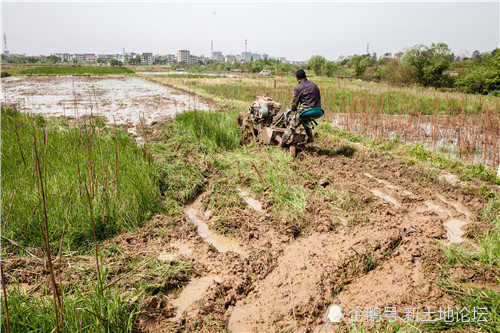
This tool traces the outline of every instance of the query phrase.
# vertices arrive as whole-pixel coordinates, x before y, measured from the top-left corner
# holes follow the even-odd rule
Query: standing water
[[[136,126],[141,123],[143,117],[147,126],[156,121],[160,121],[179,113],[191,110],[209,110],[208,104],[201,102],[197,97],[178,92],[165,86],[136,77],[116,75],[113,76],[15,76],[2,79],[2,91],[4,103],[8,105],[14,105],[22,111],[39,113],[52,116],[63,116],[76,117],[90,114],[103,116],[108,122],[128,126],[130,132],[136,134]]]

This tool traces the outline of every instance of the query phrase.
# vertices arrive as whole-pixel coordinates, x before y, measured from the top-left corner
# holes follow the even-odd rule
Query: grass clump
[[[64,239],[65,249],[81,249],[93,240],[88,197],[91,198],[93,215],[98,239],[104,239],[120,232],[138,227],[153,214],[159,211],[157,183],[153,168],[149,166],[143,157],[143,152],[129,136],[126,132],[105,127],[103,122],[95,119],[90,119],[70,125],[62,119],[44,118],[38,115],[33,119],[28,115],[15,110],[2,108],[1,114],[2,124],[1,132],[2,190],[2,235],[26,247],[40,247],[43,241],[39,226],[43,218],[40,192],[37,187],[37,170],[35,160],[34,139],[35,135],[47,200],[47,210],[51,245],[58,246],[64,226],[67,222]]]
[[[205,112],[196,110],[177,115],[173,121],[164,124],[163,128],[152,138],[151,150],[155,160],[154,164],[158,177],[160,192],[164,198],[169,198],[180,204],[184,204],[188,202],[201,192],[207,182],[210,170],[213,166],[215,154],[237,148],[240,140],[240,130],[236,122],[237,109],[229,112]],[[173,211],[178,205],[171,201],[171,206],[168,210]]]
[[[167,294],[170,292],[175,292],[181,289],[183,285],[189,281],[194,273],[194,263],[186,262],[176,260],[168,262],[162,262],[158,260],[154,260],[148,262],[145,266],[141,266],[141,270],[142,274],[138,277],[133,277],[129,278],[132,284],[145,291],[148,295]],[[126,274],[125,271],[131,271],[141,263],[137,260],[134,260],[124,271],[122,274]],[[124,283],[128,284],[125,280]]]
[[[477,236],[476,239],[480,248],[480,253],[479,261],[497,268],[497,270],[500,266],[500,195],[496,193],[496,197],[490,199],[483,210],[481,219],[485,226],[485,231]]]
[[[114,67],[35,67],[21,70],[15,73],[21,75],[98,75],[121,74],[134,74],[134,71],[126,68]]]
[[[236,122],[236,113],[234,109],[231,113],[212,112],[198,111],[194,111],[180,114],[176,117],[176,121],[183,127],[192,131],[195,137],[199,140],[201,144],[209,149],[214,150],[218,148],[228,150],[236,148],[239,144],[240,140],[240,129]]]
[[[491,169],[487,169],[481,164],[477,164],[479,165],[470,165],[466,167],[463,174],[460,178],[462,179],[460,180],[469,180],[475,178],[481,179],[486,181],[490,181],[500,185],[500,180],[497,176],[496,174],[496,170]]]
[[[475,275],[481,278],[485,272],[492,272],[493,280],[493,284],[498,284],[499,280],[500,256],[500,197],[497,193],[495,197],[491,198],[485,206],[482,212],[480,225],[473,233],[473,240],[477,245],[477,249],[473,249],[467,246],[442,244],[443,252],[447,260],[445,268],[457,265],[467,264],[467,269],[472,269]],[[481,309],[486,315],[487,322],[455,323],[447,323],[441,322],[427,328],[440,329],[476,327],[489,332],[496,332],[500,326],[500,295],[497,290],[484,286],[475,285],[473,281],[466,281],[462,282],[456,281],[452,284],[448,280],[439,282],[440,287],[448,290],[457,299],[460,310],[464,307],[471,311],[474,309]]]
[[[131,332],[135,318],[139,310],[139,304],[129,302],[128,298],[123,296],[123,290],[119,289],[107,290],[101,294],[96,286],[85,292],[77,286],[75,293],[70,296],[65,296],[63,300],[64,308],[63,312],[64,324],[61,328],[60,332]],[[52,300],[48,298],[39,298],[26,295],[21,291],[19,287],[15,287],[8,295],[9,313],[9,321],[12,332],[52,332],[56,326]],[[5,307],[2,306],[2,313],[1,332],[7,332]]]

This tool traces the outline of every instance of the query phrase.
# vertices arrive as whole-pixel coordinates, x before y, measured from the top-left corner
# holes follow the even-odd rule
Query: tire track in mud
[[[182,290],[178,297],[172,300],[171,304],[175,309],[175,315],[169,320],[177,321],[183,318],[183,316],[194,316],[189,311],[199,302],[210,287],[221,283],[228,279],[230,280],[232,276],[215,269],[218,262],[198,255],[190,248],[189,244],[181,242],[175,242],[170,245],[175,248],[178,254],[164,253],[160,254],[159,259],[167,261],[174,260],[181,255],[188,257],[208,267],[208,274],[192,279]],[[244,259],[249,257],[249,253],[240,246],[239,242],[235,239],[216,234],[210,231],[208,223],[211,216],[211,212],[207,210],[203,202],[211,190],[207,190],[201,194],[190,204],[186,206],[184,210],[187,220],[196,227],[196,232],[203,242],[208,244],[213,247],[216,252],[222,254],[230,252]],[[244,190],[238,188],[237,191],[241,198],[254,210],[259,213],[263,213],[262,203],[257,200]]]
[[[364,274],[366,269],[366,258],[370,255],[375,257],[390,249],[402,239],[397,229],[387,230],[375,228],[370,230],[370,234],[376,236],[374,241],[364,233],[356,233],[354,237],[349,233],[343,232],[336,234],[315,233],[295,241],[284,249],[283,254],[278,260],[277,267],[261,281],[257,282],[253,291],[243,300],[237,303],[229,316],[228,328],[233,332],[268,331],[273,331],[297,327],[299,323],[307,322],[311,314],[316,312],[322,305],[314,303],[318,298],[325,299],[336,289],[353,279]]]
[[[470,221],[472,215],[469,209],[457,201],[445,198],[442,194],[436,193],[435,197],[439,200],[429,199],[418,202],[419,206],[415,205],[411,207],[415,214],[419,215],[416,221],[421,221],[426,219],[424,216],[432,212],[437,213],[443,225],[446,230],[446,234],[449,242],[456,243],[462,243],[464,232],[462,228]],[[394,185],[387,181],[379,179],[367,173],[364,173],[365,176],[376,181],[380,184],[385,185],[387,191],[394,193],[399,196],[404,200],[408,198],[415,197],[413,193],[407,190],[403,190],[399,187]],[[401,206],[396,199],[380,190],[372,189],[371,192],[377,196],[391,203],[397,207]]]
[[[297,239],[280,233],[282,226],[269,219],[266,209],[245,190],[237,189],[243,201],[254,208],[256,218],[250,222],[253,236],[239,234],[237,240],[231,239],[245,254],[234,251],[235,247],[225,250],[205,241],[192,223],[191,236],[185,239],[173,238],[169,245],[175,256],[195,263],[200,270],[183,289],[177,298],[169,301],[174,309],[171,316],[161,319],[175,325],[192,325],[209,315],[221,322],[227,323],[229,329],[235,332],[262,331],[275,331],[294,328],[304,331],[338,331],[340,324],[324,325],[329,304],[339,304],[345,317],[355,308],[395,306],[402,310],[406,307],[415,307],[425,300],[437,306],[454,304],[453,299],[445,294],[432,282],[438,279],[436,265],[442,258],[440,246],[436,240],[446,239],[446,221],[453,220],[473,221],[477,216],[463,204],[467,199],[448,187],[412,178],[412,172],[396,162],[376,161],[363,155],[348,159],[341,157],[319,157],[318,166],[307,165],[299,160],[294,162],[296,167],[306,172],[314,179],[328,178],[330,184],[318,181],[326,186],[334,186],[357,196],[364,205],[361,212],[367,219],[357,224],[334,222],[327,205],[319,205],[318,211],[313,210],[309,228]],[[206,211],[203,194],[186,208],[186,217],[194,216],[209,225],[211,213]],[[332,219],[330,232],[318,232],[314,225],[326,217]],[[170,253],[164,253],[166,261],[173,258]],[[350,217],[355,212],[347,211],[345,216]],[[313,214],[320,215],[321,219],[316,220]],[[243,220],[242,228],[249,228]]]
[[[445,295],[432,283],[436,278],[435,262],[441,259],[441,249],[436,240],[446,238],[446,229],[451,229],[447,236],[450,242],[461,242],[454,234],[463,234],[462,226],[476,217],[458,200],[449,198],[441,186],[427,182],[417,183],[405,172],[394,172],[393,168],[400,169],[397,164],[373,167],[363,164],[356,165],[356,159],[340,162],[330,158],[330,163],[319,163],[322,167],[308,169],[310,175],[317,180],[326,177],[334,180],[334,185],[343,188],[355,188],[360,197],[372,196],[373,200],[363,212],[368,215],[369,222],[351,227],[338,225],[334,233],[314,234],[296,240],[283,250],[283,255],[279,257],[277,266],[264,280],[257,282],[253,291],[245,298],[237,303],[231,312],[228,322],[229,329],[236,332],[280,330],[300,327],[304,330],[314,329],[315,325],[321,325],[329,295],[335,293],[343,303],[343,308],[348,311],[358,307],[383,307],[388,305],[397,306],[415,306],[423,300],[435,301],[433,305],[444,304],[449,305],[454,304],[453,299]],[[347,173],[343,171],[338,175],[329,170],[339,169],[340,164],[343,170],[353,168]],[[377,263],[374,268],[369,270],[367,257]],[[342,281],[342,274],[352,274],[351,278]],[[396,238],[398,243],[397,249],[390,246]],[[460,225],[452,225],[452,221],[461,221]],[[364,273],[360,275],[359,266]],[[386,256],[387,250],[392,253]]]

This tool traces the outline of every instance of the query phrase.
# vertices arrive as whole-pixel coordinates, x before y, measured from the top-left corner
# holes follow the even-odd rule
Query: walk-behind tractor
[[[256,100],[251,105],[248,112],[243,112],[238,115],[238,123],[241,128],[242,137],[241,142],[243,144],[249,143],[255,140],[265,144],[276,145],[281,144],[283,135],[287,127],[290,120],[290,110],[281,113],[282,105],[265,96],[257,96]],[[284,146],[288,148],[291,155],[295,157],[297,153],[297,149],[299,149],[307,143],[307,137],[303,127],[299,126]],[[303,124],[313,129],[313,124],[317,124],[314,119],[321,117],[324,113],[322,109],[317,108],[303,111],[300,115]]]

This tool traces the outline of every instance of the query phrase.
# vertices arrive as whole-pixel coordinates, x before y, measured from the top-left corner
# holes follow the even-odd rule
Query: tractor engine
[[[249,112],[252,116],[256,124],[270,125],[272,122],[274,117],[281,109],[282,105],[274,101],[269,97],[263,96],[257,96],[257,99],[250,105]]]

